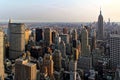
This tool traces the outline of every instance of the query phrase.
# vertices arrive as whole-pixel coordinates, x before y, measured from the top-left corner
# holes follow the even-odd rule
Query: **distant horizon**
[[[22,20],[24,21],[19,20],[21,21],[17,20],[19,21],[14,21],[11,23],[94,23],[95,22],[96,23],[98,21],[89,22],[85,22],[77,21],[79,22],[75,21],[77,22],[73,22],[65,21],[67,22],[57,21],[53,21],[55,22],[51,21],[46,22],[44,21],[29,21],[25,20],[27,21]],[[8,23],[10,21],[0,21],[0,23]],[[119,21],[114,22],[116,21],[112,22],[111,20],[111,23],[120,23],[120,21]],[[104,21],[106,23],[109,21]]]
[[[118,0],[84,0],[11,0],[13,1],[5,0],[1,0],[0,3],[0,20],[2,21],[6,21],[10,18],[14,20],[30,20],[33,22],[93,22],[98,20],[98,17],[100,13],[100,8],[101,8],[104,21],[108,21],[108,18],[112,19],[111,20],[111,22],[120,22],[120,10],[119,12],[120,4],[119,6],[120,1]]]
[[[85,21],[73,21],[75,22],[69,21],[46,21],[48,22],[44,21],[40,21],[28,20],[15,20],[11,19],[12,21],[12,23],[93,23],[98,21],[94,21],[90,22],[89,20],[89,22]],[[9,18],[8,20],[0,20],[0,23],[8,23],[9,22]],[[110,21],[112,23],[120,23],[120,21]],[[108,22],[109,21],[104,21],[104,22]]]

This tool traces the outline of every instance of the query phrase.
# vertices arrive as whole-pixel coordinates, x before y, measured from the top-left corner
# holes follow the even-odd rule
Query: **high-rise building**
[[[72,43],[72,47],[78,49],[79,56],[81,53],[81,44],[79,40],[73,40]]]
[[[72,50],[73,56],[75,61],[77,61],[79,56],[79,53],[77,48],[72,48]]]
[[[120,35],[116,34],[111,34],[109,39],[110,53],[110,65],[112,68],[116,68],[119,64],[120,66]]]
[[[88,32],[86,28],[84,26],[81,32],[81,55],[78,60],[78,68],[86,70],[89,70],[92,66],[92,59],[90,55],[90,47],[88,43]]]
[[[65,58],[66,56],[66,46],[64,42],[65,41],[61,41],[59,44],[59,47],[58,48],[62,54],[62,57]]]
[[[52,32],[50,28],[45,28],[44,31],[44,40],[47,46],[52,44]]]
[[[8,40],[9,42],[9,38],[10,34],[9,36],[10,32],[8,28],[7,32],[8,36]],[[13,20],[9,19],[8,26],[9,28],[9,24],[13,22],[11,21]]]
[[[25,50],[25,24],[23,23],[9,23],[9,33],[10,37],[9,44],[10,42],[9,53],[9,58],[11,59],[15,59],[19,57]]]
[[[114,80],[120,80],[120,74],[119,76],[120,70],[120,66],[118,66],[115,73],[115,77]]]
[[[28,43],[30,36],[31,32],[30,29],[25,29],[25,44],[29,44]]]
[[[48,76],[53,79],[53,73],[54,65],[53,67],[54,63],[52,57],[50,54],[46,54],[44,55],[43,64],[43,68],[45,68],[44,73],[47,71]]]
[[[81,55],[84,56],[89,56],[90,54],[90,47],[88,41],[88,32],[86,28],[84,26],[81,32],[81,51],[82,49]]]
[[[80,56],[77,62],[78,62],[77,65],[78,63],[77,68],[79,69],[88,70],[92,68],[92,58],[91,57],[81,56]]]
[[[74,29],[72,35],[72,40],[77,40],[77,33],[76,29]]]
[[[15,80],[36,80],[36,75],[37,69],[36,68],[36,64],[29,62],[28,62],[27,58],[26,60],[22,59],[17,59],[15,63]]]
[[[96,34],[95,30],[92,30],[91,35],[91,51],[95,50],[96,46]]]
[[[101,10],[100,9],[100,14],[98,18],[98,38],[99,40],[103,40],[104,38],[104,33],[103,22],[103,18]]]
[[[54,29],[54,31],[52,31],[52,42],[55,43],[55,38],[57,37],[57,33]]]
[[[70,76],[70,80],[76,80],[77,71],[76,73],[77,67],[77,61],[72,60],[69,62],[69,66]]]
[[[72,48],[71,44],[66,44],[66,54],[68,55],[72,55]]]
[[[55,48],[58,49],[58,46],[61,41],[61,37],[57,36],[55,39]]]
[[[2,30],[0,30],[0,80],[4,80],[4,64],[3,59],[4,55],[3,57],[4,53],[3,55],[4,51],[3,52],[4,45],[4,41],[3,43],[4,39],[4,34]]]
[[[36,42],[40,42],[38,41],[43,40],[43,30],[39,28],[36,28]]]
[[[31,29],[30,41],[31,40],[35,42],[36,40],[36,38],[35,29]]]
[[[63,34],[59,35],[61,37],[61,41],[62,39],[65,43],[65,44],[69,43],[69,35],[67,34]]]
[[[61,62],[62,56],[60,50],[55,50],[52,56],[53,56],[54,65],[54,69],[57,71],[60,71],[62,66]]]
[[[63,34],[67,34],[67,28],[63,28]]]

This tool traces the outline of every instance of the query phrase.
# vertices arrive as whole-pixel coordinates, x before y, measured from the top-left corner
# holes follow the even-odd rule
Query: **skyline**
[[[118,0],[94,0],[96,1],[90,0],[81,0],[83,1],[77,0],[43,0],[45,1],[39,0],[19,0],[21,1],[12,0],[11,2],[8,0],[2,0],[4,1],[0,1],[0,9],[1,13],[0,14],[0,20],[4,22],[7,22],[9,18],[13,19],[13,21],[17,21],[37,22],[93,22],[98,20],[98,16],[100,12],[100,7],[101,7],[103,18],[104,16],[104,21],[108,21],[108,18],[112,19],[111,20],[111,22],[120,22],[120,17],[119,19],[120,14],[119,7],[120,7],[119,3],[120,1]]]

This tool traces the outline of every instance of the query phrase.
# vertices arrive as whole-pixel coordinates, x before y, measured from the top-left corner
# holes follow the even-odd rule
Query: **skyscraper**
[[[72,40],[77,40],[77,33],[76,29],[74,29],[72,35]]]
[[[37,69],[36,68],[36,64],[29,62],[28,62],[27,58],[26,60],[22,59],[17,59],[15,63],[15,80],[36,80],[36,73]]]
[[[28,43],[30,36],[31,30],[29,29],[25,29],[25,44],[29,44]]]
[[[38,28],[36,28],[36,42],[40,42],[38,41],[43,40],[43,30]]]
[[[63,28],[63,34],[67,34],[67,28],[65,28],[67,27]]]
[[[47,46],[52,44],[52,30],[49,28],[45,28],[44,33],[44,40]]]
[[[62,56],[60,50],[55,50],[53,54],[54,67],[56,71],[60,71],[62,66],[61,62],[62,58]]]
[[[77,61],[71,60],[70,59],[69,66],[70,76],[70,80],[76,80],[76,76],[77,72],[76,73],[77,67]]]
[[[54,29],[54,31],[52,31],[52,42],[55,43],[55,38],[57,37],[57,33]]]
[[[58,35],[62,38],[60,39],[63,40],[65,44],[69,43],[69,35],[67,34],[62,34]]]
[[[84,26],[81,33],[81,52],[82,50],[81,55],[84,56],[89,56],[90,54],[89,55],[90,51],[90,47],[88,41],[88,32],[86,28]]]
[[[82,50],[81,55],[78,60],[78,68],[80,68],[86,70],[90,69],[92,66],[92,60],[90,52],[90,46],[88,42],[88,32],[86,28],[84,26],[81,32],[81,52]]]
[[[47,73],[50,78],[53,79],[53,75],[54,67],[53,68],[54,63],[51,55],[49,54],[45,54],[44,57],[43,64],[43,68],[47,68],[43,71],[46,72],[47,69]]]
[[[62,57],[65,58],[66,56],[66,46],[64,42],[65,41],[61,41],[59,44],[59,47],[58,48],[62,54]]]
[[[2,30],[0,30],[0,80],[4,80],[4,68],[3,55],[4,51],[3,53],[3,45],[4,41],[3,43],[4,39],[3,41],[4,37],[4,32],[3,34]]]
[[[91,35],[91,51],[95,50],[96,46],[96,34],[95,30],[92,30]]]
[[[117,68],[118,65],[120,65],[120,35],[115,34],[111,34],[110,37],[109,41],[110,49],[110,66],[113,68]]]
[[[99,40],[103,40],[104,38],[104,33],[103,22],[103,18],[101,10],[100,9],[100,14],[98,18],[98,38]]]
[[[11,59],[15,59],[19,57],[25,50],[25,24],[23,23],[9,23],[9,33],[10,37],[9,44],[10,42],[9,53],[9,58]]]

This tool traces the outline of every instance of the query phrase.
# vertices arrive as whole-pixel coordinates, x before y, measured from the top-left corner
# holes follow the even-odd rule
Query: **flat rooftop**
[[[110,37],[120,37],[120,35],[118,34],[110,34]]]

